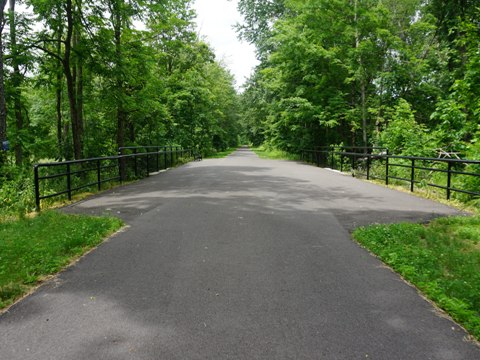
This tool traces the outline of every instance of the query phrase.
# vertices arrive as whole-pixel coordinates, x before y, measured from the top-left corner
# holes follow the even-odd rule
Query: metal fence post
[[[150,172],[149,161],[149,155],[147,151],[146,160],[146,177],[149,177]],[[147,150],[148,152],[148,149]]]
[[[167,147],[165,146],[163,147],[164,157],[164,169],[167,169]]]
[[[389,157],[387,152],[386,158],[386,162],[385,160],[386,165],[385,170],[385,183],[388,187],[389,183]]]
[[[67,164],[67,187],[68,199],[70,202],[72,198],[71,183],[71,169],[70,164]]]
[[[370,168],[371,156],[368,155],[370,154],[366,154],[367,158],[367,180],[370,180]]]
[[[125,176],[122,171],[122,163],[124,160],[122,156],[122,155],[119,154],[118,161],[118,174],[120,183],[121,185],[124,179],[124,175]]]
[[[156,171],[158,172],[160,168],[159,167],[159,148],[157,145],[156,151],[157,149],[156,158]]]
[[[450,200],[451,194],[451,178],[452,172],[451,174],[452,166],[452,162],[449,161],[448,163],[447,180],[447,200]]]
[[[38,165],[34,165],[34,179],[35,195],[36,211],[39,212],[40,210],[40,198],[39,179],[39,174]]]
[[[412,159],[411,162],[412,162],[411,173],[411,180],[410,191],[413,192],[414,192],[415,173],[415,159]]]
[[[138,173],[137,156],[137,151],[138,150],[134,149],[134,173],[136,178],[138,177]]]
[[[174,147],[170,146],[170,165],[171,167],[175,166],[173,164],[173,148]]]
[[[100,160],[97,160],[97,186],[99,192],[101,189],[101,171]]]
[[[352,177],[355,177],[355,173],[356,161],[356,156],[354,153],[352,156]]]

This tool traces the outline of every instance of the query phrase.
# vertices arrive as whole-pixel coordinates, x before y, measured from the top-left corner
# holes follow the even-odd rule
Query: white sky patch
[[[223,63],[231,72],[234,76],[236,80],[236,88],[240,89],[252,72],[254,68],[258,63],[255,56],[255,50],[254,46],[239,40],[236,32],[233,27],[236,23],[242,21],[241,15],[237,12],[237,0],[195,0],[194,5],[197,15],[197,30],[201,38],[211,45],[215,52],[217,59]]]

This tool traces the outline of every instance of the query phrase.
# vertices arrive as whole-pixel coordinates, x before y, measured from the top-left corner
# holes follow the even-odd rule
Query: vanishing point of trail
[[[122,217],[130,226],[0,316],[0,360],[121,359],[361,359],[403,360],[408,359],[480,359],[480,349],[467,341],[463,330],[440,314],[412,288],[370,254],[352,241],[349,232],[357,226],[378,222],[426,221],[437,216],[455,214],[455,210],[442,205],[326,170],[293,162],[262,160],[245,148],[224,159],[196,162],[102,194],[69,207],[64,211],[91,214],[111,214]]]

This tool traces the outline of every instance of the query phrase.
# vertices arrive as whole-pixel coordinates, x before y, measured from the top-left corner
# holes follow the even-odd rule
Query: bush
[[[435,147],[433,138],[427,131],[426,127],[420,124],[415,121],[414,113],[409,103],[405,100],[401,99],[395,108],[392,117],[384,131],[379,134],[378,145],[389,149],[390,153],[397,155],[414,156],[430,157],[435,155],[434,151]]]
[[[5,165],[0,170],[0,204],[3,204],[0,208],[0,219],[6,217],[17,216],[21,218],[35,209],[33,170],[29,167],[17,167]]]

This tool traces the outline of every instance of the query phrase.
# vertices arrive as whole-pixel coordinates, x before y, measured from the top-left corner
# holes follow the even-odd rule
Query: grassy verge
[[[354,238],[419,289],[452,317],[466,328],[478,341],[480,338],[480,215],[472,217],[460,217],[440,218],[427,225],[409,224],[377,225],[357,229],[354,233]]]
[[[435,191],[433,191],[429,188],[416,188],[414,192],[410,191],[409,187],[400,185],[391,185],[393,184],[385,185],[385,181],[368,179],[368,181],[377,185],[388,188],[403,192],[421,198],[432,200],[457,209],[463,212],[474,214],[480,214],[480,203],[477,198],[475,201],[463,202],[457,199],[453,199],[447,200],[444,194],[440,194]],[[366,179],[362,179],[366,181]]]
[[[58,272],[72,261],[100,243],[106,237],[110,235],[122,226],[121,220],[114,218],[103,218],[74,215],[67,215],[52,211],[46,211],[33,218],[28,218],[16,221],[11,221],[0,223],[0,309],[8,306],[26,293],[40,281],[47,276]]]
[[[261,158],[264,159],[287,160],[299,160],[300,156],[299,155],[291,154],[287,152],[275,149],[271,149],[261,146],[260,147],[252,148],[250,149],[253,151]]]
[[[237,148],[235,147],[231,147],[224,151],[213,153],[206,156],[205,158],[223,158],[229,155],[235,151],[236,151]]]

